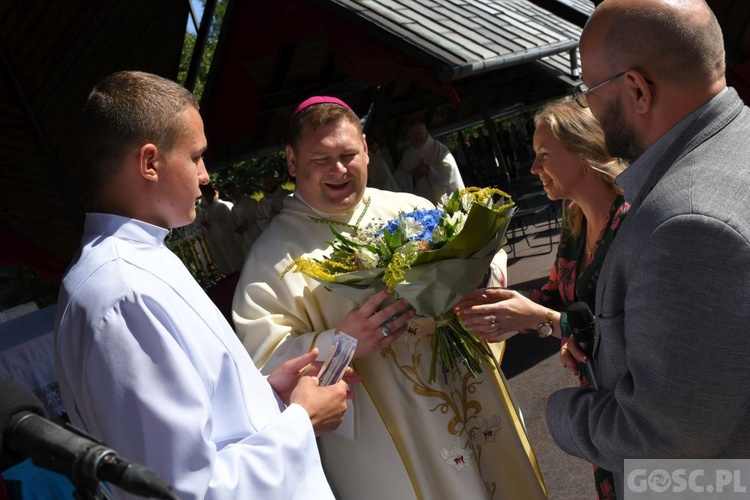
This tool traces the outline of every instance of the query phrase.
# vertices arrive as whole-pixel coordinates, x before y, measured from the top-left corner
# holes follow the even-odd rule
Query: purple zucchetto
[[[335,97],[329,96],[314,96],[307,99],[298,105],[293,114],[292,118],[299,114],[300,112],[309,107],[314,105],[326,103],[335,104],[345,108],[354,113],[354,111],[343,101]]]

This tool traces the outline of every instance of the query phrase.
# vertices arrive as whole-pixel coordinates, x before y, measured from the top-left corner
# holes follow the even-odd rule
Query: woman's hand
[[[564,367],[570,370],[572,374],[579,378],[580,378],[579,363],[585,363],[588,359],[587,355],[584,353],[576,343],[574,338],[571,336],[566,343],[562,345],[560,354],[562,363]]]
[[[486,289],[478,289],[466,297],[453,308],[467,329],[476,333],[481,339],[493,342],[505,340],[520,331],[527,329],[536,329],[540,323],[544,321],[547,313],[547,308],[534,302],[516,291],[502,288],[490,288]]]

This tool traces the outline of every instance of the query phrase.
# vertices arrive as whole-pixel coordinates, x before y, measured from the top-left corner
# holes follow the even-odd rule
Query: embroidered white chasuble
[[[489,368],[477,380],[470,377],[448,383],[441,380],[427,384],[434,321],[425,318],[412,322],[407,333],[388,348],[353,363],[363,382],[355,386],[355,396],[345,421],[337,431],[318,439],[325,470],[336,494],[345,500],[418,499],[531,499],[546,498],[545,488],[534,456],[502,376]],[[237,333],[259,367],[266,373],[285,360],[319,346],[322,359],[328,352],[335,327],[355,304],[342,295],[330,291],[305,274],[289,272],[281,281],[279,277],[295,257],[324,255],[333,236],[328,224],[298,197],[288,197],[282,211],[257,241],[244,267],[234,299],[233,316]],[[362,226],[377,219],[383,222],[416,208],[433,208],[428,200],[406,193],[396,193],[367,188],[362,201],[352,213],[327,218],[340,231],[351,234],[352,226]]]

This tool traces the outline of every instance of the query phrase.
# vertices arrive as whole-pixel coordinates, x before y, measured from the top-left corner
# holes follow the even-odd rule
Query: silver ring
[[[489,315],[488,317],[488,321],[490,325],[494,325],[496,323],[496,319],[494,315]]]
[[[381,327],[381,331],[383,335],[383,337],[387,337],[391,335],[392,333],[391,329],[386,325],[382,325]]]

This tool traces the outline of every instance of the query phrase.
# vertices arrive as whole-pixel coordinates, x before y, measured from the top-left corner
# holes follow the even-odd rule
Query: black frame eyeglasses
[[[598,89],[615,80],[621,77],[627,73],[627,71],[623,71],[600,83],[590,88],[583,83],[580,84],[575,87],[572,92],[572,97],[577,103],[577,104],[583,108],[589,107],[586,95],[591,92]]]

